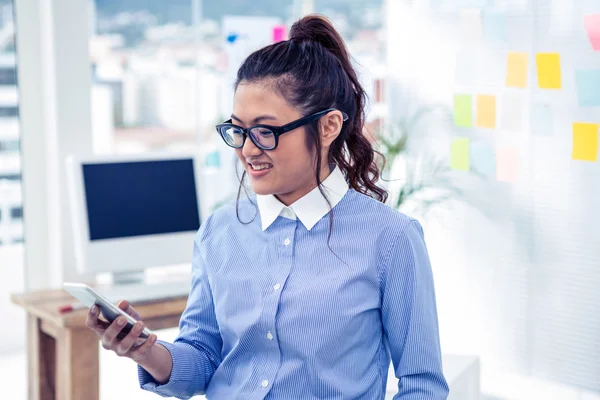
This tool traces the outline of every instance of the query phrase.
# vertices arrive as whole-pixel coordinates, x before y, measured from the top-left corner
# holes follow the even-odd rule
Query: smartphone
[[[133,327],[133,325],[138,321],[129,315],[93,289],[85,284],[79,283],[63,283],[63,289],[76,298],[82,303],[89,308],[95,305],[99,307],[102,315],[108,322],[112,322],[120,316],[124,316],[128,321],[117,337],[119,340],[125,337]],[[141,344],[153,333],[147,328],[145,328],[140,335],[138,340],[136,342],[136,346]]]

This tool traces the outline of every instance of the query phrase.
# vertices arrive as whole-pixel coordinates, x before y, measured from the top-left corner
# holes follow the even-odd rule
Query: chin
[[[263,183],[259,183],[255,182],[250,178],[250,185],[253,192],[258,195],[270,195],[275,193],[276,192],[272,186],[271,185],[267,185]]]

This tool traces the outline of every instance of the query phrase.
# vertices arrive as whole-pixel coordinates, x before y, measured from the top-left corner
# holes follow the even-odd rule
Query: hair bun
[[[290,40],[301,42],[315,42],[320,44],[339,58],[344,59],[348,58],[348,54],[342,38],[328,18],[317,14],[313,14],[304,17],[293,24],[290,31]]]

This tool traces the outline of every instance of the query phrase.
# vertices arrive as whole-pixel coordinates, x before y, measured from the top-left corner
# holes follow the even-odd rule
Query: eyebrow
[[[278,119],[274,116],[270,115],[261,115],[253,119],[252,122],[252,123],[257,124],[264,120],[276,120]],[[234,115],[236,114],[231,114],[231,118],[236,120],[244,124],[244,122],[238,117]]]

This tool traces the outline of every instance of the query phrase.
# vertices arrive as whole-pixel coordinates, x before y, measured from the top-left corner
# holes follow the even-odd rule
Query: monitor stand
[[[145,274],[143,270],[139,271],[131,272],[121,272],[113,273],[112,276],[113,285],[117,286],[124,285],[136,284],[140,284],[144,283],[145,278]]]

